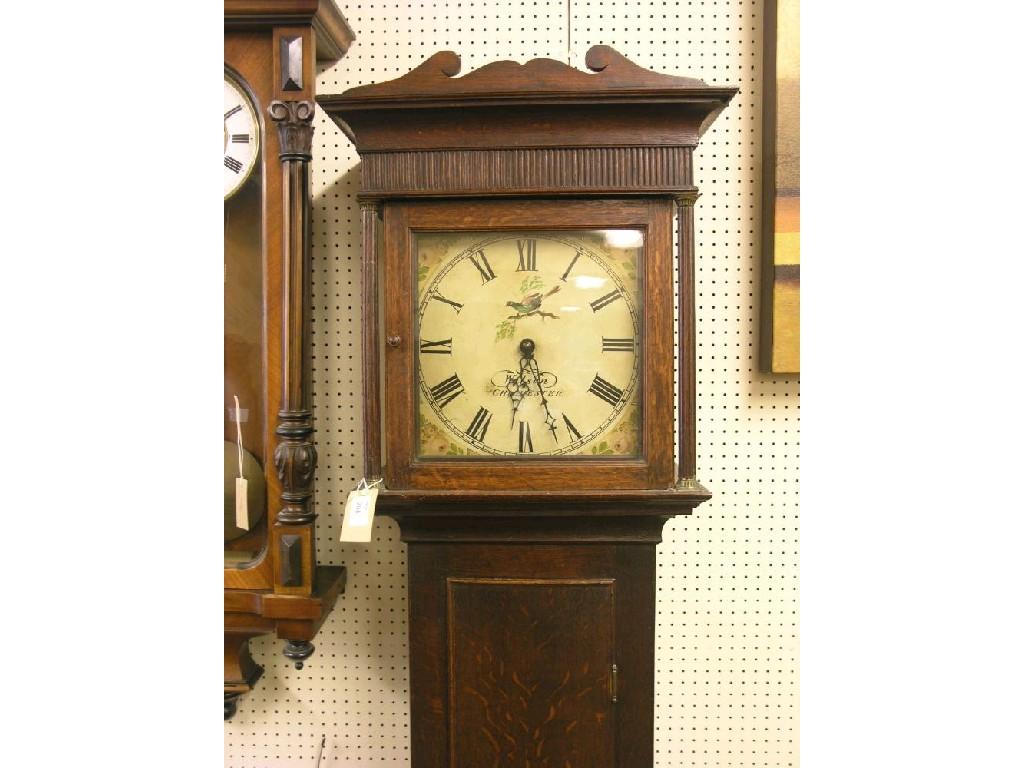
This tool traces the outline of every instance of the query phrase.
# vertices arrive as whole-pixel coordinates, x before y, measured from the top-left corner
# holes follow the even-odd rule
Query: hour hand
[[[515,429],[515,417],[523,398],[528,394],[529,385],[525,371],[531,370],[531,365],[535,348],[535,342],[529,338],[523,338],[519,344],[520,357],[519,366],[519,371],[516,381],[514,390],[509,389],[513,407],[511,428]]]

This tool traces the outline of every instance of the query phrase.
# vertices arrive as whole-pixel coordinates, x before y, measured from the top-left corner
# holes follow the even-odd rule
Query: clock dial
[[[224,131],[223,138],[224,160],[224,197],[229,197],[237,191],[250,175],[258,159],[259,147],[259,123],[254,106],[242,89],[229,75],[225,73],[224,84]]]
[[[526,230],[513,232],[434,232],[417,234],[418,292],[416,357],[419,386],[418,411],[418,455],[423,458],[451,456],[525,458],[578,455],[632,457],[640,455],[641,292],[638,276],[644,234],[636,229],[544,232]]]

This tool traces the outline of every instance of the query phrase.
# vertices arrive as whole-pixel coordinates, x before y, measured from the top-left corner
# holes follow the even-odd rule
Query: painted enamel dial
[[[416,234],[418,299],[416,353],[419,389],[417,452],[420,458],[451,457],[515,458],[582,456],[634,457],[640,455],[642,330],[640,266],[643,250],[643,232],[619,229],[578,231],[422,232]]]
[[[238,83],[225,73],[224,82],[224,132],[223,136],[224,158],[224,197],[228,198],[238,190],[250,175],[258,159],[259,147],[259,122],[253,105]]]

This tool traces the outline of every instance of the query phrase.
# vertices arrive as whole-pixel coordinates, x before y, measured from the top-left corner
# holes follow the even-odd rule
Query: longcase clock
[[[412,765],[416,768],[540,765],[636,768],[653,764],[655,552],[666,519],[689,512],[710,495],[696,479],[693,242],[693,153],[700,137],[736,91],[644,70],[604,45],[587,52],[587,73],[555,61],[495,62],[461,78],[456,54],[439,52],[403,78],[318,99],[360,151],[363,242],[363,353],[367,476],[384,480],[377,507],[397,520],[408,548]],[[679,292],[674,291],[676,245]]]
[[[354,36],[332,0],[225,0],[224,85],[224,404],[224,679],[225,719],[235,714],[238,698],[254,687],[263,670],[249,655],[249,639],[271,632],[288,641],[284,653],[300,666],[314,651],[311,641],[345,584],[345,568],[316,565],[314,539],[313,476],[316,467],[308,369],[310,236],[308,167],[310,162],[314,103],[314,57],[334,61],[344,55]]]

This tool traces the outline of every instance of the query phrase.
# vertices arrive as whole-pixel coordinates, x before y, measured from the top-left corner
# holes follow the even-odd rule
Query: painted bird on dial
[[[557,285],[544,294],[537,292],[524,296],[520,302],[510,301],[506,302],[506,305],[515,309],[518,314],[514,316],[509,316],[513,319],[519,319],[531,315],[536,314],[542,317],[550,317],[554,319],[558,319],[557,315],[550,313],[541,311],[540,308],[544,299],[556,293],[561,289]]]

